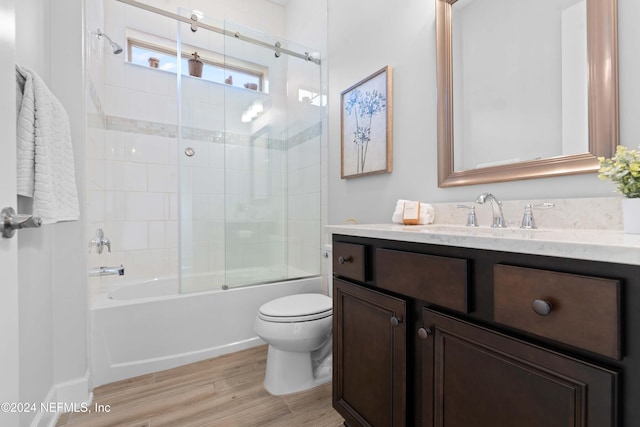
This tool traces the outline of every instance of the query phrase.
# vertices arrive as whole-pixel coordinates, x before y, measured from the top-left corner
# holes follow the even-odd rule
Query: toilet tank
[[[327,290],[327,295],[331,297],[333,296],[332,275],[333,275],[332,262],[332,244],[326,244],[323,249],[322,282],[323,289]]]

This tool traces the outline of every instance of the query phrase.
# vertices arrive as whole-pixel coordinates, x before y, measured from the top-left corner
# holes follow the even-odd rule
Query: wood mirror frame
[[[438,187],[447,187],[557,176],[593,172],[599,170],[598,156],[610,157],[614,152],[619,140],[618,119],[617,5],[617,0],[586,0],[587,16],[588,96],[588,118],[589,152],[582,154],[550,157],[544,159],[524,161],[511,164],[458,171],[454,170],[453,99],[452,48],[452,5],[458,0],[436,0],[437,83],[438,87]]]

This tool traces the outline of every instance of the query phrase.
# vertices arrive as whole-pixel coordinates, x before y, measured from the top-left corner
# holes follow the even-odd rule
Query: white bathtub
[[[321,292],[321,278],[310,278],[234,289],[182,294],[178,294],[178,279],[162,279],[128,285],[112,292],[96,296],[91,311],[91,353],[93,380],[95,386],[178,366],[264,344],[255,334],[253,328],[255,316],[260,305],[275,298],[296,293]]]

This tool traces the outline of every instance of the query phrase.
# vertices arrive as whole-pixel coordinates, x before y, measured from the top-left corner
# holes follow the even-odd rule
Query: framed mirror
[[[594,172],[599,168],[598,156],[612,156],[618,140],[617,0],[436,0],[438,111],[438,186],[447,187]]]

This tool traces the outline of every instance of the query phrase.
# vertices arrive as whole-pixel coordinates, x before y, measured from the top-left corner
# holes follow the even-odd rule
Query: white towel
[[[426,224],[430,224],[434,222],[435,211],[432,205],[425,203],[420,203],[420,217],[419,224],[423,225]],[[392,222],[402,224],[403,222],[404,203],[410,201],[401,199],[397,201],[397,202],[392,218]]]
[[[33,91],[33,80],[30,75],[16,65],[16,108],[17,112],[16,116],[17,122],[17,191],[20,196],[33,197],[35,178],[35,109]],[[26,92],[27,96],[23,96]]]
[[[24,89],[17,119],[17,146],[18,194],[33,198],[32,214],[42,219],[43,224],[48,224],[79,219],[79,205],[76,186],[74,158],[68,114],[58,99],[54,96],[41,78],[34,72],[23,67],[16,66],[16,70],[24,77]],[[17,74],[17,85],[20,80]]]

